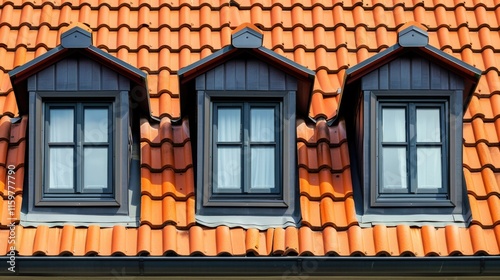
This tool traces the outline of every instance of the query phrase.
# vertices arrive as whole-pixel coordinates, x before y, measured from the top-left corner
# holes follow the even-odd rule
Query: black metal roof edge
[[[353,73],[377,61],[382,59],[386,56],[390,54],[400,48],[403,48],[398,44],[400,43],[397,43],[389,47],[381,52],[374,55],[355,65],[346,69],[345,76],[346,78]],[[344,82],[343,87],[346,86]]]
[[[186,73],[191,71],[217,58],[236,48],[231,45],[229,45],[212,54],[200,60],[182,68],[178,70],[177,74],[182,77]],[[313,79],[316,73],[313,71],[275,52],[264,47],[260,47],[255,49],[278,60],[308,75],[310,79]],[[245,48],[241,50],[246,50]]]
[[[442,57],[447,60],[466,70],[472,72],[476,77],[478,81],[482,73],[482,71],[481,70],[457,58],[431,45],[427,44],[424,48],[435,54]]]
[[[500,256],[432,257],[278,257],[140,257],[70,257],[66,256],[12,257],[6,256],[0,258],[3,267],[0,271],[0,276],[12,275],[25,276],[35,275],[44,276],[154,276],[162,275],[169,276],[290,276],[296,275],[305,276],[454,276],[500,276]]]
[[[427,43],[424,47],[402,47],[398,42],[390,47],[379,53],[365,60],[364,61],[346,69],[340,95],[339,106],[338,104],[337,114],[332,119],[328,120],[328,125],[333,125],[338,120],[340,113],[342,109],[342,102],[345,89],[350,76],[354,73],[380,60],[381,61],[387,56],[399,49],[406,49],[410,50],[413,49],[417,50],[420,49],[424,49],[436,55],[441,57],[457,66],[454,68],[461,68],[472,73],[474,77],[477,80],[476,87],[482,74],[481,70],[435,47]],[[475,85],[471,90],[473,91],[475,89]]]
[[[177,72],[178,76],[182,77],[185,73],[189,72],[217,58],[230,51],[235,48],[231,45],[228,45],[204,58],[193,63],[178,70]]]
[[[58,46],[45,53],[22,65],[15,68],[8,72],[11,79],[16,77],[18,74],[23,72],[39,63],[40,63],[49,58],[55,55],[61,51],[65,48],[60,45],[58,45]]]
[[[113,63],[117,65],[122,67],[138,76],[145,81],[147,77],[147,74],[143,71],[132,65],[122,60],[121,60],[114,56],[92,45],[87,48],[87,49],[92,52],[99,56],[100,56]]]
[[[309,76],[309,79],[313,79],[316,74],[314,71],[307,68],[299,64],[294,61],[287,58],[271,50],[264,47],[259,47],[258,50],[292,67],[299,71],[303,72]]]

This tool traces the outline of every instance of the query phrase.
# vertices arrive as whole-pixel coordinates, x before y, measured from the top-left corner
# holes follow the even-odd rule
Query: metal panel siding
[[[363,90],[424,90],[428,89],[447,90],[459,90],[463,89],[463,81],[459,77],[448,70],[432,63],[428,60],[417,57],[411,58],[401,58],[384,65],[364,76],[361,84]]]
[[[461,90],[464,88],[463,81],[461,78],[456,75],[450,75],[450,80],[449,85],[450,89],[455,90]]]
[[[118,85],[118,74],[108,68],[102,66],[101,70],[102,80],[101,84],[101,88],[105,90],[116,90],[119,88]]]
[[[293,90],[297,89],[298,85],[297,84],[297,79],[294,78],[288,75],[285,76],[286,82],[286,89],[289,90]]]
[[[251,74],[251,73],[257,69],[259,69],[259,65],[258,61],[248,61],[247,66],[246,64],[247,80],[247,90],[260,90],[259,85],[260,85],[259,81],[261,77],[259,73]]]
[[[59,61],[56,65],[55,82],[56,90],[58,91],[62,91],[67,90],[67,86],[66,86],[68,82],[67,70],[68,66],[67,64],[67,60]]]
[[[374,89],[378,89],[379,87],[379,81],[378,77],[379,75],[379,71],[377,70],[371,72],[364,77],[363,76],[362,83],[362,88],[367,89],[365,88]]]
[[[269,67],[268,65],[261,62],[258,62],[258,66],[255,70],[258,72],[252,71],[250,69],[249,73],[251,73],[254,75],[258,75],[259,77],[259,90],[265,90],[269,89],[270,80],[268,71]]]
[[[237,88],[237,83],[236,78],[237,80],[236,70],[236,66],[234,61],[229,61],[224,65],[226,74],[225,76],[226,77],[225,81],[223,78],[225,77],[222,77],[216,75],[216,80],[220,81],[224,81],[225,86],[224,90],[233,90]]]
[[[411,66],[411,67],[412,89],[428,89],[430,88],[429,84],[430,82],[429,73],[430,71],[429,66],[429,62],[425,60],[420,59],[416,60],[413,60]]]
[[[226,87],[225,86],[223,82],[224,78],[226,75],[224,66],[223,65],[214,69],[213,75],[208,75],[212,78],[210,78],[210,82],[213,83],[213,88],[217,90],[222,90]],[[208,78],[207,81],[209,80]]]
[[[262,61],[254,60],[231,60],[201,75],[196,78],[196,90],[263,90],[297,90],[297,80],[293,77],[286,74],[282,71],[272,67]]]
[[[55,64],[41,71],[34,77],[30,77],[31,80],[32,78],[37,81],[35,88],[29,88],[28,90],[32,91],[39,90],[55,90],[55,80],[54,78],[56,74]]]
[[[215,82],[216,78],[214,77],[220,72],[216,70],[221,67],[223,71],[224,67],[222,66],[218,66],[220,67],[215,68],[215,70],[207,72],[208,73],[204,74],[205,78],[205,83],[206,83],[203,89],[213,89],[211,90],[218,89],[223,89],[224,87],[223,83],[217,86]]]
[[[269,71],[270,85],[270,89],[273,90],[286,90],[286,84],[285,80],[286,78],[285,73],[274,68],[270,68]]]
[[[402,57],[401,62],[401,70],[400,68],[401,77],[400,84],[398,89],[411,89],[412,85],[412,81],[411,64],[412,64],[410,60]]]
[[[130,84],[130,80],[107,68],[92,60],[84,58],[68,58],[57,63],[41,71],[29,78],[29,91],[65,91],[88,90],[129,90]]]
[[[235,76],[236,85],[235,90],[246,90],[247,87],[246,86],[247,79],[246,72],[246,63],[243,61],[235,61],[235,72],[236,78]]]
[[[389,68],[389,88],[392,89],[400,89],[401,79],[401,60],[399,59],[390,63]]]
[[[121,75],[117,75],[118,79],[118,89],[121,90],[127,91],[129,90],[131,86],[130,84],[130,80],[127,78]]]
[[[430,80],[430,88],[433,89],[442,89],[444,80],[443,79],[446,74],[447,77],[447,74],[445,70],[440,67],[434,64],[430,64],[430,73],[431,71]],[[448,80],[446,76],[446,81]],[[447,86],[448,82],[447,84],[446,82],[446,88]]]
[[[98,90],[102,89],[101,84],[107,82],[103,79],[102,74],[101,65],[90,60],[80,60],[79,89],[82,90],[88,89],[89,90]]]
[[[195,89],[198,90],[196,91],[205,89],[206,81],[206,75],[204,74],[197,77],[196,76],[195,83]]]
[[[378,72],[379,72],[378,78],[379,84],[379,88],[384,90],[388,90],[389,88],[389,65],[383,65],[383,66],[379,68]]]

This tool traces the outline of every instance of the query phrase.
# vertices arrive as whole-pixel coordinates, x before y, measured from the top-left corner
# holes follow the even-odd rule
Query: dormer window
[[[145,89],[146,75],[141,71],[92,46],[91,32],[86,26],[78,24],[61,34],[61,45],[39,57],[9,72],[14,87],[20,113],[23,118],[29,118],[28,179],[28,190],[24,191],[21,225],[49,224],[56,225],[62,221],[85,225],[97,222],[106,225],[122,224],[137,227],[139,214],[135,201],[139,201],[139,119],[142,115],[149,116],[149,100],[146,96],[135,104],[130,96],[132,86],[136,90]]]
[[[450,115],[450,103],[455,101],[454,92],[446,91],[396,91],[370,91],[370,98],[375,99],[375,106],[370,113],[375,122],[371,128],[370,135],[377,141],[372,141],[370,146],[373,150],[377,159],[375,165],[371,169],[372,174],[377,174],[376,179],[371,181],[375,186],[371,200],[372,206],[419,205],[424,206],[429,205],[452,206],[451,198],[455,191],[449,188],[449,162],[450,120],[456,121],[455,115]]]
[[[462,172],[462,123],[463,113],[480,76],[480,71],[429,45],[427,33],[418,27],[410,26],[399,33],[398,43],[366,61],[347,70],[339,111],[339,119],[344,119],[347,127],[351,158],[352,175],[358,220],[362,226],[376,224],[393,225],[403,223],[418,225],[430,223],[441,225],[453,223],[466,224],[471,217]]]
[[[239,27],[233,32],[231,45],[198,62],[179,71],[181,86],[181,114],[189,119],[191,130],[191,141],[193,142],[197,192],[196,219],[198,223],[210,226],[222,225],[264,228],[268,227],[296,225],[300,219],[297,196],[296,123],[296,115],[306,118],[309,107],[310,93],[314,76],[313,72],[269,50],[262,47],[262,33],[254,26],[246,24]]]
[[[99,198],[100,199],[114,197],[113,178],[112,174],[113,166],[112,156],[114,151],[113,142],[115,136],[112,129],[116,126],[113,117],[112,102],[97,102],[44,102],[44,108],[43,125],[44,129],[43,166],[44,188],[42,198],[75,197]]]

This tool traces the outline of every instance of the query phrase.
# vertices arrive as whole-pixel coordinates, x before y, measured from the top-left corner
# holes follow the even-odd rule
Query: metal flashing
[[[61,34],[61,46],[65,48],[86,48],[92,45],[92,33],[85,30],[78,26],[76,26]]]
[[[403,47],[423,47],[427,45],[428,45],[429,40],[427,32],[415,26],[411,26],[407,28],[398,33],[398,43]]]
[[[249,27],[245,27],[245,28],[233,34],[232,35],[232,39],[231,41],[233,46],[237,48],[258,48],[262,46],[263,40],[263,35],[255,30]]]

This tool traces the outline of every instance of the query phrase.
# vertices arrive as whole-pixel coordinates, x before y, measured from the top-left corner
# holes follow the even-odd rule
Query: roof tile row
[[[73,22],[87,22],[93,31],[94,45],[148,73],[148,82],[152,115],[161,118],[158,124],[142,119],[140,128],[141,180],[141,226],[137,228],[88,226],[38,227],[15,227],[19,255],[238,255],[286,255],[395,256],[496,255],[500,253],[500,121],[500,83],[498,70],[500,38],[498,34],[500,1],[494,0],[408,0],[400,1],[382,0],[364,1],[350,0],[327,2],[317,0],[303,1],[261,1],[237,0],[241,8],[229,7],[228,1],[167,0],[53,1],[34,2],[16,0],[0,2],[0,163],[0,244],[5,244],[4,253],[8,251],[8,226],[11,217],[8,206],[8,167],[13,164],[16,174],[14,219],[19,221],[24,176],[27,118],[13,122],[18,113],[8,74],[12,68],[25,63],[59,44],[59,37],[67,25]],[[378,226],[363,228],[359,227],[356,215],[345,124],[328,126],[326,120],[336,115],[345,70],[396,43],[396,30],[409,21],[417,21],[428,27],[430,44],[485,71],[464,117],[464,172],[472,214],[472,222],[470,228],[452,226],[440,227]],[[188,120],[183,120],[180,125],[173,125],[171,120],[180,116],[178,69],[200,60],[229,43],[231,30],[241,22],[250,22],[260,27],[264,35],[264,46],[316,72],[309,114],[317,119],[315,125],[308,125],[300,118],[297,122],[298,173],[302,227],[272,228],[264,230],[221,227],[211,228],[201,227],[195,223],[195,190],[191,143]]]
[[[148,225],[143,225],[138,228],[127,228],[120,226],[109,228],[101,228],[97,225],[81,228],[68,225],[61,228],[42,226],[35,228],[16,227],[18,245],[17,249],[20,256],[33,255],[99,255],[103,256],[116,255],[150,255],[154,256],[165,255],[203,255],[207,256],[228,255],[240,256],[249,255],[317,255],[362,256],[433,256],[456,255],[495,255],[500,253],[500,225],[486,230],[477,225],[473,225],[468,229],[451,226],[440,228],[429,226],[414,228],[403,225],[395,227],[375,226],[371,228],[351,227],[347,230],[338,230],[330,226],[325,227],[322,231],[316,231],[306,226],[299,228],[273,228],[263,231],[253,229],[231,228],[223,226],[211,229],[194,226],[187,230],[179,230],[173,225],[168,225],[160,229],[153,229]],[[0,244],[7,244],[8,231],[0,231]],[[9,249],[6,245],[1,251],[6,254]]]

